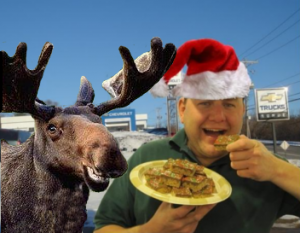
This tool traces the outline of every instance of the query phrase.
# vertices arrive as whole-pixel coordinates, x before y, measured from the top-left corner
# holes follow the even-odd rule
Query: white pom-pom
[[[151,92],[152,96],[157,97],[167,97],[169,93],[168,85],[165,83],[164,78],[161,78],[150,90],[150,94]]]

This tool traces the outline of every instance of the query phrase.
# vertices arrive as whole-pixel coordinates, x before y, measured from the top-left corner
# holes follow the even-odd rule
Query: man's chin
[[[220,158],[225,156],[229,153],[226,151],[219,151],[215,149],[214,145],[210,145],[206,148],[206,152],[205,150],[207,157],[218,158]]]

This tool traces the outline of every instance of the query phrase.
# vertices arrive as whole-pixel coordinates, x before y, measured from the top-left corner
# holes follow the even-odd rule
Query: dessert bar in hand
[[[238,140],[239,139],[239,135],[219,135],[214,144],[215,149],[219,151],[227,150],[226,149],[227,145],[228,145]]]

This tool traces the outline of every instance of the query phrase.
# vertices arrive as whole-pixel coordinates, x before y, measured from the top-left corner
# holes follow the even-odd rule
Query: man
[[[175,88],[175,94],[182,96],[178,104],[179,116],[184,128],[171,138],[151,142],[138,149],[129,161],[129,168],[126,174],[114,181],[103,198],[95,217],[95,233],[112,232],[158,232],[245,233],[269,233],[274,221],[282,215],[289,214],[300,216],[300,169],[273,155],[259,142],[241,135],[239,140],[227,146],[226,151],[216,151],[213,144],[219,134],[226,135],[240,134],[242,126],[245,109],[243,98],[248,95],[251,81],[244,65],[239,62],[233,48],[210,39],[202,39],[185,42],[178,50],[176,57],[172,65],[163,78],[154,88],[154,93],[160,96],[167,92],[166,86],[170,79],[175,76],[187,63],[188,69],[183,82]],[[155,160],[164,160],[172,157],[190,160],[215,171],[225,177],[232,186],[232,195],[224,201],[214,205],[194,206],[174,206],[168,203],[163,203],[140,192],[130,183],[129,174],[134,167],[142,163]]]

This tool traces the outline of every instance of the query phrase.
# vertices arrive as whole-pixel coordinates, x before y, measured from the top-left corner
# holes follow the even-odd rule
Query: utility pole
[[[171,90],[175,87],[173,86],[169,86],[169,94],[167,97],[167,109],[168,123],[167,128],[168,126],[168,132],[169,136],[176,133],[178,130],[178,122],[177,105],[177,98],[172,95],[171,92]]]
[[[249,99],[247,95],[245,98],[245,119],[247,132],[245,133],[247,133],[247,137],[250,138],[251,138],[251,135],[249,122],[251,118],[250,114],[249,116],[248,113],[248,101]],[[247,67],[253,64],[257,64],[259,62],[257,61],[244,60],[246,59],[242,60],[241,62]],[[254,84],[252,83],[251,82],[250,91],[253,89],[254,89]],[[249,69],[249,73],[253,73],[255,72],[251,72]]]
[[[177,74],[169,81],[168,86],[169,90],[169,94],[167,97],[167,107],[168,125],[167,123],[168,131],[168,135],[170,136],[173,134],[177,133],[178,129],[178,122],[177,103],[177,98],[172,94],[173,92],[172,91],[176,86],[182,82],[183,76],[182,72],[181,71]]]
[[[161,123],[162,115],[161,117],[160,112],[161,108],[156,108],[156,119],[157,117],[156,124],[156,128],[160,128],[161,127]]]

